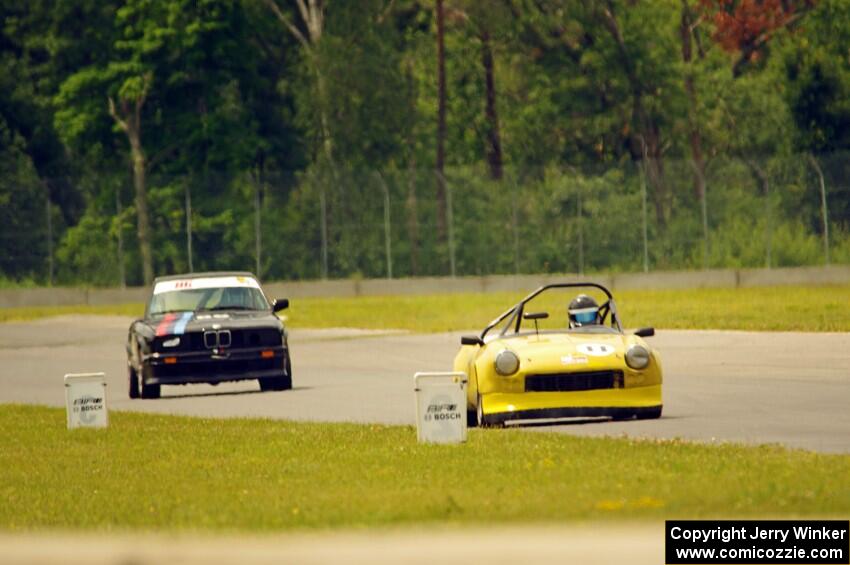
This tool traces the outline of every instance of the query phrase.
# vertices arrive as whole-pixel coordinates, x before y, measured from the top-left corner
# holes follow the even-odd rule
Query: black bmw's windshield
[[[149,315],[157,315],[174,312],[214,310],[269,310],[270,306],[260,290],[252,287],[221,287],[216,288],[181,289],[163,292],[153,295],[149,307]]]

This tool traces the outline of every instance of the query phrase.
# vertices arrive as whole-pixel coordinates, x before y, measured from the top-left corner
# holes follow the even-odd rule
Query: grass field
[[[144,311],[144,306],[140,304],[120,304],[116,305],[99,305],[95,306],[85,305],[53,306],[39,306],[4,308],[0,308],[0,322],[23,321],[66,315],[74,315],[78,314],[89,315],[113,315],[133,317],[139,317]]]
[[[112,412],[109,430],[66,430],[63,409],[3,404],[0,408],[0,530],[27,530],[43,528],[270,531],[286,529],[444,523],[512,523],[530,521],[736,517],[846,516],[850,511],[850,456],[821,454],[771,447],[711,446],[674,441],[585,438],[518,430],[470,430],[468,444],[456,446],[418,445],[412,427],[396,426],[298,423],[245,419],[208,419]]]
[[[799,331],[850,331],[850,316],[843,315],[850,303],[850,285],[808,287],[768,287],[733,289],[701,289],[617,292],[616,297],[622,319],[628,327],[652,326],[670,329],[721,329]],[[301,298],[293,300],[291,309],[285,312],[293,327],[354,327],[376,329],[404,329],[419,332],[433,332],[482,328],[493,318],[521,298],[522,294],[494,293],[490,294],[454,294],[423,296],[400,296],[333,298]],[[111,314],[131,316],[140,315],[144,308],[140,305],[129,304],[112,306],[73,306],[0,309],[0,321],[24,320],[64,314]],[[552,315],[552,323],[563,323],[568,295],[554,295],[557,301],[542,304]]]

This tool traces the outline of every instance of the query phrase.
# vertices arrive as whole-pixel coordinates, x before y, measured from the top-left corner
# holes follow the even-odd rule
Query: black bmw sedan
[[[129,330],[127,345],[129,384],[129,397],[134,398],[159,398],[162,385],[218,382],[257,379],[262,390],[286,390],[292,388],[292,374],[286,328],[276,314],[290,305],[286,299],[269,302],[254,275],[246,272],[209,272],[156,278],[143,318],[133,322]]]

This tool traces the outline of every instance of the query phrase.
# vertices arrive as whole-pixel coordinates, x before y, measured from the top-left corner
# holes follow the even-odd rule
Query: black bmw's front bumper
[[[146,385],[160,385],[202,383],[211,383],[281,377],[286,374],[288,349],[282,346],[275,347],[247,348],[228,350],[221,354],[214,354],[210,350],[169,354],[150,355],[143,362],[142,377]],[[272,357],[262,357],[264,351],[274,352]]]

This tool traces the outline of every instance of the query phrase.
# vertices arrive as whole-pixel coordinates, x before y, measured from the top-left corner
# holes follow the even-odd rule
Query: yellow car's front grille
[[[525,375],[525,392],[563,392],[605,389],[623,388],[623,371],[590,371],[582,372]]]

